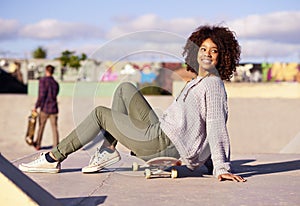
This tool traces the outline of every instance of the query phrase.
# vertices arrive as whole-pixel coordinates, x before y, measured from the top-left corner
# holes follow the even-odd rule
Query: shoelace
[[[103,157],[103,152],[101,155],[100,152],[100,147],[97,147],[96,152],[92,157],[90,160],[89,164],[91,165],[91,164],[95,165],[95,161],[94,163],[95,158],[97,158],[97,162],[102,155]]]
[[[93,157],[91,159],[89,164],[92,165],[97,165],[100,159],[103,159],[105,156],[105,152],[104,150],[101,154],[100,152],[100,148],[97,148],[97,151],[95,155],[93,155]],[[97,158],[96,160],[95,162],[95,158]]]
[[[42,152],[34,161],[29,164],[32,165],[37,164],[43,161],[43,159],[41,159],[41,157],[43,154]]]

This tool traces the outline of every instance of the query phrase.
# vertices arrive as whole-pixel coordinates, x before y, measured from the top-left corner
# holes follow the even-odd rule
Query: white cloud
[[[14,20],[0,19],[0,40],[3,39],[8,39],[15,38],[17,35],[18,30],[19,26],[19,22],[16,20]]]
[[[114,16],[110,19],[114,22],[117,23],[124,23],[130,21],[132,21],[135,17],[133,15],[125,14],[126,15],[122,14],[120,15]]]
[[[250,59],[271,60],[273,60],[272,61],[277,59],[281,61],[284,61],[291,57],[296,57],[297,59],[300,51],[300,44],[291,44],[285,43],[275,42],[268,40],[246,40],[244,41],[240,41],[240,42],[242,49],[242,56],[244,60]]]
[[[235,20],[227,23],[231,29],[236,32],[240,43],[242,47],[242,55],[243,59],[251,59],[287,61],[292,58],[294,62],[298,60],[300,53],[300,40],[299,36],[300,32],[300,12],[291,12],[284,11],[280,12],[276,12],[262,15],[251,15],[244,18]]]
[[[128,28],[135,29],[135,30],[152,29],[157,29],[161,26],[162,22],[162,19],[157,16],[158,15],[152,14],[145,14],[147,15],[143,15],[136,19],[131,22],[130,23]]]
[[[111,29],[107,34],[107,38],[115,38],[123,35],[127,33],[139,31],[144,30],[158,30],[177,33],[178,34],[184,34],[189,33],[191,32],[191,28],[195,28],[204,21],[194,18],[177,18],[169,20],[165,20],[154,14],[145,14],[130,21],[124,22],[111,28]]]
[[[151,54],[158,56],[161,55],[165,55],[172,56],[178,58],[182,57],[182,47],[186,40],[186,38],[175,33],[156,30],[145,30],[143,31],[128,33],[112,40],[106,43],[100,47],[94,54],[94,58],[101,59],[107,59],[116,60],[120,58],[126,58],[133,55],[138,54],[136,53],[143,54],[147,56],[151,56]]]
[[[74,50],[79,53],[83,52],[89,54],[102,48],[99,42],[105,41],[109,44],[116,42],[120,43],[120,36],[124,41],[124,36],[128,35],[128,40],[127,44],[122,41],[122,45],[115,45],[114,49],[104,51],[108,56],[116,54],[121,57],[124,53],[119,54],[117,50],[118,46],[122,48],[127,46],[139,50],[146,50],[165,51],[165,47],[178,53],[181,52],[184,42],[180,39],[186,39],[191,32],[197,27],[204,24],[209,23],[204,19],[193,17],[165,19],[155,14],[146,14],[135,18],[132,16],[119,16],[113,19],[113,26],[105,33],[103,29],[97,26],[90,25],[83,23],[65,22],[53,19],[45,19],[32,24],[22,25],[16,20],[10,20],[0,19],[0,40],[17,38],[25,38],[44,42],[46,47],[51,44],[56,45],[48,48],[49,54],[59,53],[65,49]],[[242,59],[277,58],[277,59],[292,56],[298,61],[300,53],[300,40],[299,36],[300,32],[300,12],[296,11],[292,12],[283,11],[260,15],[252,15],[226,22],[223,24],[236,32],[242,47]],[[142,33],[145,35],[136,35],[137,31],[150,31],[152,30],[169,32],[171,35],[159,35],[155,32]],[[133,51],[132,49],[126,48],[125,51]],[[49,43],[45,40],[56,40]],[[98,42],[94,45],[91,41]]]
[[[236,32],[238,37],[242,39],[262,39],[269,40],[292,43],[300,43],[299,32],[300,34],[300,11],[291,12],[286,11],[278,12],[260,15],[250,15],[242,18],[227,22],[224,23]],[[154,14],[146,14],[132,19],[128,19],[128,21],[121,21],[115,26],[107,33],[107,37],[110,39],[121,36],[127,33],[145,30],[159,30],[177,33],[177,34],[184,35],[190,34],[196,27],[207,23],[207,21],[203,19],[199,19],[191,17],[189,18],[177,18],[166,20]]]
[[[282,42],[295,43],[300,43],[300,37],[299,39],[300,29],[300,11],[294,12],[288,12],[282,11],[284,12],[278,12],[262,15],[251,15],[244,18],[235,20],[231,22],[229,22],[230,28],[234,30],[239,38],[258,39],[264,39]]]
[[[64,22],[53,19],[46,19],[36,23],[24,26],[20,31],[20,36],[35,39],[53,40],[54,39],[67,39],[88,38],[98,38],[103,36],[103,32],[100,28],[93,26],[81,23]]]
[[[279,59],[284,59],[291,56],[296,57],[300,52],[300,40],[299,36],[300,32],[300,12],[290,12],[284,11],[260,15],[251,15],[244,18],[238,19],[224,23],[223,25],[228,25],[237,35],[242,47],[242,55],[243,59],[264,59],[268,58]],[[150,29],[154,29],[171,32],[182,35],[186,38],[195,28],[206,23],[206,21],[202,19],[190,18],[178,18],[166,20],[154,14],[147,14],[125,22],[120,22],[106,34],[109,39],[122,36],[131,32]],[[155,43],[164,42],[171,42],[169,38],[152,37],[149,35],[141,37],[146,41],[152,40],[151,47],[160,47],[166,45],[155,45]],[[147,45],[151,44],[143,44],[145,50]],[[183,45],[177,44],[181,49]]]

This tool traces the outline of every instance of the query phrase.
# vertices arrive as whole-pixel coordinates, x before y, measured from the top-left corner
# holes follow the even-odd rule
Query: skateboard
[[[38,114],[37,112],[32,111],[29,117],[28,118],[28,125],[26,134],[25,139],[26,143],[29,145],[33,145],[33,140],[35,131],[36,123],[37,118]]]
[[[133,162],[132,166],[132,170],[137,172],[140,168],[144,168],[144,174],[146,179],[149,179],[157,177],[166,177],[177,178],[178,176],[178,172],[175,168],[175,166],[181,166],[182,162],[179,160],[175,158],[171,157],[159,157],[151,159],[144,164],[146,165],[139,165],[138,163],[134,162]]]

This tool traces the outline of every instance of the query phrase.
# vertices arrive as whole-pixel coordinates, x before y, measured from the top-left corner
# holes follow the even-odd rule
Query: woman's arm
[[[215,82],[209,82],[214,84],[208,84],[206,95],[206,112],[206,125],[207,139],[210,147],[212,160],[214,167],[214,176],[218,178],[220,181],[224,180],[243,181],[245,180],[241,177],[230,173],[230,144],[229,137],[226,124],[227,120],[227,115],[228,111],[227,106],[227,99],[226,95],[225,90],[222,85]]]
[[[236,175],[235,175],[231,173],[225,173],[227,174],[222,174],[218,176],[218,180],[221,181],[229,180],[237,182],[246,182],[246,178],[245,180],[243,177]]]

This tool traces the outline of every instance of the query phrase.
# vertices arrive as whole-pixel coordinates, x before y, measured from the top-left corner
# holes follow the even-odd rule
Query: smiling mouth
[[[205,64],[211,64],[212,62],[212,60],[208,59],[202,59],[202,62]]]

